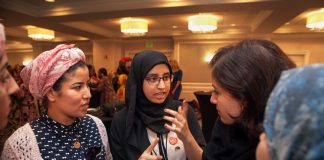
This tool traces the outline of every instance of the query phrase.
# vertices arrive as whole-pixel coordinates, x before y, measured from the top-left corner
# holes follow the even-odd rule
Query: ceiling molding
[[[17,11],[24,14],[31,16],[34,16],[41,15],[38,7],[32,4],[28,3],[23,0],[0,0],[1,7],[4,8]]]
[[[308,0],[306,3],[305,0],[285,0],[280,2],[279,6],[275,8],[271,14],[254,29],[255,34],[256,33],[271,33],[291,20],[311,7],[321,7],[324,5],[324,1],[314,0]],[[289,11],[286,10],[289,9]]]

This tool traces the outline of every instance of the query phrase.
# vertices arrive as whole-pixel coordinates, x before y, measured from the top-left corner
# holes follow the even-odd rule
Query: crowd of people
[[[30,64],[11,75],[8,69],[8,59],[4,50],[5,36],[3,27],[0,23],[0,130],[6,126],[11,104],[10,96],[30,94],[29,98],[41,101],[44,107],[44,111],[29,122],[17,129],[6,141],[0,159],[120,159],[124,160],[133,159],[149,160],[168,159],[210,160],[223,159],[231,160],[238,159],[247,160],[254,159],[317,160],[324,159],[324,116],[324,64],[316,64],[298,68],[290,58],[274,43],[267,40],[249,39],[218,49],[210,63],[213,90],[210,101],[215,105],[219,116],[213,128],[212,136],[210,142],[205,142],[204,138],[192,108],[187,102],[178,100],[181,92],[182,71],[176,62],[168,60],[164,54],[156,51],[143,51],[136,54],[133,58],[129,70],[122,61],[117,70],[119,77],[109,74],[106,69],[100,68],[97,76],[94,67],[85,63],[85,56],[83,51],[73,45],[60,44],[53,49],[40,53]],[[87,114],[87,110],[90,105],[101,105],[121,100],[125,103],[125,107],[114,115],[110,130],[106,130],[104,123],[97,117]],[[19,102],[18,106],[31,106],[29,102]],[[121,88],[113,86],[119,80]],[[19,74],[21,79],[12,78]]]

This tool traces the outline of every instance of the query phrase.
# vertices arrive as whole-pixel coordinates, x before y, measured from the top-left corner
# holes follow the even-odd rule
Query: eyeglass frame
[[[152,85],[158,86],[160,83],[162,79],[164,81],[162,82],[166,85],[170,85],[171,83],[172,76],[169,72],[168,74],[164,74],[162,77],[158,76],[153,76],[155,75],[151,76],[147,76],[143,79],[145,80],[149,83],[147,84],[154,86]],[[153,79],[150,78],[158,78],[158,80],[153,82],[149,81]],[[169,80],[164,80],[164,79],[167,75],[168,79]]]

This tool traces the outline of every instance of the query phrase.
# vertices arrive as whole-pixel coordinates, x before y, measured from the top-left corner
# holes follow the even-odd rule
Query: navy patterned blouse
[[[36,137],[37,142],[41,154],[43,159],[65,159],[69,160],[92,159],[97,159],[101,160],[105,159],[105,151],[103,143],[98,129],[95,122],[92,118],[88,116],[78,119],[71,126],[66,126],[57,122],[52,119],[46,114],[44,114],[38,119],[30,124],[33,131]]]

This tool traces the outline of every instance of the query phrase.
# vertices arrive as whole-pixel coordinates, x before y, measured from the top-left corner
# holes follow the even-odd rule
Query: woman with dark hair
[[[114,158],[120,160],[149,159],[160,158],[173,160],[177,159],[185,160],[186,156],[182,141],[178,139],[176,133],[165,128],[163,124],[168,123],[162,118],[165,114],[164,109],[168,108],[171,110],[175,110],[183,104],[179,101],[173,100],[169,93],[170,93],[171,78],[172,72],[171,67],[165,55],[162,53],[154,51],[144,51],[137,54],[134,58],[131,65],[129,76],[126,83],[126,95],[125,99],[126,107],[122,110],[116,113],[111,124],[110,135],[110,144],[112,153]],[[193,135],[194,139],[198,142],[199,146],[204,146],[205,142],[200,128],[195,118],[193,109],[189,107],[188,114],[188,125]],[[159,141],[155,140],[159,137]]]
[[[173,97],[173,99],[178,100],[179,100],[180,95],[182,90],[182,84],[181,84],[183,73],[179,66],[178,62],[175,60],[170,60],[169,62],[172,68],[173,74],[173,78],[171,84],[171,93]]]
[[[94,66],[90,64],[87,64],[88,69],[89,71],[89,75],[90,79],[88,83],[90,90],[91,96],[89,106],[90,108],[99,107],[100,105],[100,98],[101,94],[100,93],[97,89],[97,88],[99,84],[100,80],[101,79],[97,78],[97,74],[96,74]]]
[[[10,95],[18,91],[19,88],[17,84],[9,72],[7,68],[8,64],[8,58],[5,52],[4,53],[5,47],[5,34],[3,25],[0,22],[0,130],[4,128],[7,124],[8,120],[8,116],[10,112],[10,104],[11,102]]]
[[[107,70],[104,68],[100,68],[98,71],[99,79],[100,77],[100,82],[97,88],[97,90],[101,92],[100,105],[101,107],[105,105],[105,104],[114,103],[118,102],[118,98],[116,93],[113,87],[112,81],[112,77],[111,76],[107,74]]]
[[[166,116],[165,119],[176,124],[176,126],[171,126],[166,123],[166,127],[172,131],[175,131],[183,142],[186,149],[187,156],[191,159],[255,159],[255,151],[258,141],[258,137],[261,132],[262,124],[266,103],[270,93],[278,80],[282,71],[295,67],[295,65],[279,47],[270,41],[264,40],[244,40],[235,45],[222,48],[217,51],[210,64],[212,71],[212,85],[214,89],[210,101],[215,104],[220,118],[217,120],[213,129],[211,140],[202,151],[195,142],[187,128],[187,124],[185,116],[184,108],[179,108],[178,112],[167,110],[165,111],[176,118]]]
[[[85,61],[85,57],[84,53],[73,45],[66,45],[62,44],[57,46],[53,49],[42,53],[23,69],[20,74],[25,84],[36,99],[43,100],[43,106],[45,104],[46,112],[36,120],[26,124],[14,132],[8,139],[5,144],[1,159],[112,159],[109,148],[106,130],[102,122],[97,118],[86,114],[89,106],[89,101],[91,96],[90,91],[88,86],[89,74]]]

